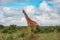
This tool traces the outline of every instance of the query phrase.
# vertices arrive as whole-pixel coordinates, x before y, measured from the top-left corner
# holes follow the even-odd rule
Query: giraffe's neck
[[[27,21],[30,20],[31,20],[25,12],[24,14]]]

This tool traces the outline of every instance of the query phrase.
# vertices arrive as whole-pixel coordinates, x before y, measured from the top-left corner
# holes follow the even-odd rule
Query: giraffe
[[[24,14],[28,25],[28,29],[31,33],[31,27],[30,26],[32,25],[34,29],[35,32],[36,30],[37,23],[29,18],[25,11],[26,10],[23,10],[23,14]]]

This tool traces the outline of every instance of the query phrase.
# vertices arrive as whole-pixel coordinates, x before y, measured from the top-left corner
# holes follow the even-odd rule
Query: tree
[[[16,29],[17,25],[13,25],[15,24],[9,26],[9,28],[13,30],[14,29]]]
[[[0,30],[4,28],[4,27],[1,23],[0,26]]]

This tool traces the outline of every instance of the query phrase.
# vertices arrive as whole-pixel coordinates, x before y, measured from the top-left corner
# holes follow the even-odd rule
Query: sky
[[[57,0],[0,0],[0,24],[2,24],[6,26],[9,25],[14,24],[20,26],[27,26],[27,22],[23,13],[22,12],[23,8],[25,10],[27,14],[32,20],[36,21],[38,25],[43,26],[49,26],[54,25],[52,26],[60,25],[60,0],[55,1]]]

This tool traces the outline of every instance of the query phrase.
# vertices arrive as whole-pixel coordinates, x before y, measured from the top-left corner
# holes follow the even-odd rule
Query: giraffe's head
[[[23,10],[23,13],[25,13],[25,10]]]

